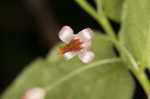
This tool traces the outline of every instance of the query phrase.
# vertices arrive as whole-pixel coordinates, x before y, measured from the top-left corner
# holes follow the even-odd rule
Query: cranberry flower
[[[58,53],[60,56],[64,56],[66,60],[68,60],[75,56],[76,55],[78,55],[80,60],[85,63],[88,63],[92,61],[94,57],[94,53],[90,51],[87,50],[90,48],[91,44],[91,40],[94,34],[92,30],[89,28],[84,29],[77,34],[74,34],[73,30],[68,26],[64,26],[60,31],[58,35],[61,40],[67,44],[67,45],[58,49]]]
[[[29,90],[28,90],[21,99],[44,99],[45,95],[45,90],[41,88],[34,88]]]

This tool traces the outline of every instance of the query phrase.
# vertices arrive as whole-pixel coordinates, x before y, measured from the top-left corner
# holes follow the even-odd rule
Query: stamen
[[[83,42],[82,42],[78,39],[72,39],[70,42],[70,43],[63,47],[60,47],[58,50],[58,55],[61,56],[67,52],[72,51],[76,52],[81,50],[82,49],[81,44],[83,44]]]

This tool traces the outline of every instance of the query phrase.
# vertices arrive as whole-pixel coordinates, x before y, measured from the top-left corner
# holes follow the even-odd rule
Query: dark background
[[[95,21],[90,17],[82,10],[80,8],[73,0],[0,0],[0,43],[1,41],[0,48],[0,82],[0,93],[2,93],[8,86],[23,69],[24,67],[37,57],[40,56],[44,57],[51,48],[52,47],[59,41],[57,37],[57,34],[62,25],[68,25],[72,27],[75,31],[76,32],[84,28],[89,27],[96,29],[101,29]],[[146,99],[146,97],[141,87],[137,81],[136,80],[137,85],[134,97],[134,99]],[[113,25],[115,30],[118,31],[120,25],[116,23],[111,21],[112,25]],[[92,0],[89,3],[93,4]]]

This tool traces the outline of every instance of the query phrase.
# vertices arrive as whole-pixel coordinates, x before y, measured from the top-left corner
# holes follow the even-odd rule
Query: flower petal
[[[77,55],[77,52],[68,52],[63,55],[64,56],[66,60],[68,60],[72,58],[76,55]]]
[[[23,99],[44,99],[45,95],[45,90],[41,88],[35,88],[28,90],[22,98]]]
[[[89,28],[85,28],[87,29],[84,29],[77,34],[77,35],[80,39],[80,40],[85,42],[86,41],[90,40],[94,35],[93,31]]]
[[[72,31],[71,27],[67,26],[66,26],[62,27],[62,28],[59,33],[58,35],[60,39],[66,43],[68,43],[74,38],[73,29]]]
[[[94,57],[95,56],[93,52],[89,51],[84,51],[80,53],[79,56],[80,60],[84,63],[88,63],[92,61]]]
[[[90,41],[85,42],[81,45],[83,49],[87,49],[91,47],[91,41],[89,40]]]

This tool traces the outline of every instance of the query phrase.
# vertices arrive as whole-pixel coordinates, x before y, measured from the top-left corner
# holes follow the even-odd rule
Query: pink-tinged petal
[[[72,31],[71,27],[67,26],[63,26],[59,33],[58,34],[59,38],[66,43],[68,43],[74,38],[73,29]]]
[[[87,49],[91,47],[91,41],[89,40],[90,41],[85,42],[81,45],[83,49]]]
[[[29,90],[24,94],[25,95],[21,98],[24,99],[44,99],[45,95],[45,90],[41,88],[34,88]]]
[[[93,31],[89,28],[85,28],[87,29],[84,29],[77,34],[78,38],[80,38],[80,40],[85,42],[91,39],[94,35]]]
[[[66,60],[68,60],[72,58],[76,55],[77,55],[77,52],[70,52],[72,51],[66,53],[62,56],[64,56]]]
[[[79,56],[80,60],[84,63],[88,63],[92,61],[95,56],[93,52],[89,51],[84,51],[80,53]]]

